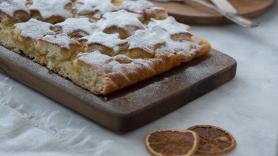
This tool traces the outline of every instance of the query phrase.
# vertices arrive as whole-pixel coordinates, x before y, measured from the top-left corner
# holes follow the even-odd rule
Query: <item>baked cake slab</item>
[[[47,67],[50,70],[70,80],[79,86],[96,94],[106,95],[165,72],[192,60],[209,54],[211,50],[210,44],[206,41],[192,34],[191,29],[188,25],[178,23],[174,18],[169,16],[165,10],[157,7],[145,0],[46,0],[2,0],[0,3],[0,43],[5,47],[15,52],[24,54],[35,62]]]

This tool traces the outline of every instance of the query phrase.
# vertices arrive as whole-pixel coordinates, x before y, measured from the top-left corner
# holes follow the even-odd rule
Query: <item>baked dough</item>
[[[3,0],[0,3],[0,43],[4,46],[14,51],[25,55],[42,65],[66,78],[71,80],[78,85],[96,94],[101,94],[105,95],[172,69],[175,67],[199,57],[206,55],[210,52],[211,48],[210,44],[206,41],[193,35],[189,26],[184,24],[178,23],[173,17],[169,17],[164,9],[156,7],[150,2],[143,0],[105,0],[103,1],[95,0]]]

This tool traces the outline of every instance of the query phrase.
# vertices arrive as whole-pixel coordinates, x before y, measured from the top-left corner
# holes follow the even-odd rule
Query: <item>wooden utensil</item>
[[[169,14],[175,17],[178,21],[189,24],[224,24],[230,22],[226,18],[215,11],[207,7],[196,4],[190,3],[186,4],[173,2],[166,3],[162,2],[152,2],[155,4],[168,10]],[[229,0],[232,5],[236,8],[238,14],[245,17],[252,18],[257,17],[261,15],[268,10],[274,4],[274,0]]]

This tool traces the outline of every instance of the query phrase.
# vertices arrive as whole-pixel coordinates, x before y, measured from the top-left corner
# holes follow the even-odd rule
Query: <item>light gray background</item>
[[[234,57],[238,62],[238,73],[236,79],[225,85],[196,100],[176,111],[134,132],[124,135],[117,135],[102,128],[69,110],[1,74],[0,76],[0,155],[7,156],[13,155],[40,156],[60,156],[77,155],[88,156],[132,156],[139,156],[148,155],[144,146],[144,138],[146,134],[152,131],[162,129],[183,129],[196,124],[213,124],[218,125],[227,129],[234,135],[238,142],[238,146],[235,151],[228,155],[235,156],[277,156],[278,144],[278,5],[258,20],[262,23],[260,27],[251,30],[242,28],[235,25],[217,26],[196,26],[193,28],[195,33],[207,39],[212,43],[214,48],[218,49]]]

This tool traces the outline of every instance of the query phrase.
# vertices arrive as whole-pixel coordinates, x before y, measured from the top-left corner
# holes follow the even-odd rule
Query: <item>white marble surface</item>
[[[176,111],[140,129],[125,135],[117,135],[102,128],[69,110],[1,74],[0,77],[0,151],[0,155],[20,155],[37,156],[41,155],[46,156],[54,155],[111,156],[109,155],[118,156],[139,156],[148,155],[144,147],[143,141],[146,134],[151,131],[161,129],[184,129],[192,125],[199,124],[214,124],[225,128],[234,134],[238,142],[238,146],[235,151],[228,155],[235,156],[278,156],[278,110],[278,6],[276,5],[274,9],[259,19],[262,24],[260,27],[250,30],[241,28],[235,25],[194,27],[195,33],[211,41],[214,47],[234,57],[238,62],[238,73],[236,79],[225,85],[196,100]]]

